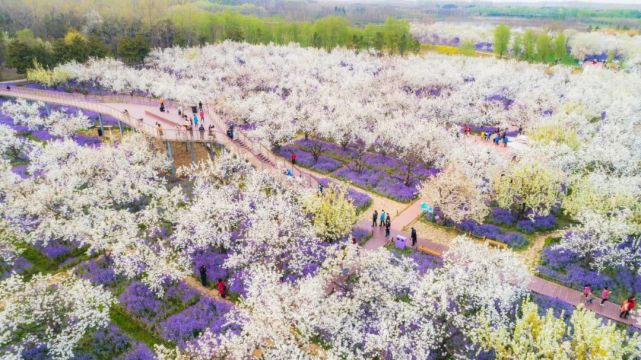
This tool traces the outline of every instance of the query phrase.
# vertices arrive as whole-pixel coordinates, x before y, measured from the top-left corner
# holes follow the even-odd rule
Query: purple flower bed
[[[119,328],[112,324],[109,324],[106,328],[100,329],[94,332],[89,339],[86,344],[80,343],[80,349],[75,356],[74,359],[89,359],[94,360],[115,358],[127,352],[133,345],[134,341],[121,331]]]
[[[372,198],[367,194],[359,191],[351,187],[348,187],[347,192],[347,196],[351,199],[353,204],[357,209],[361,211],[366,209],[371,204]],[[331,183],[333,183],[330,179],[326,178],[320,178],[319,181],[326,189]]]
[[[443,263],[442,264],[442,259],[433,255],[428,254],[416,251],[415,251],[410,254],[410,256],[415,262],[417,266],[418,272],[422,275],[430,269],[434,269],[442,267]]]
[[[362,187],[367,188],[374,188],[378,183],[386,174],[383,171],[366,168],[359,172],[350,168],[349,166],[345,166],[334,173],[334,175],[347,181],[350,181]]]
[[[182,282],[167,289],[160,300],[146,285],[137,281],[130,284],[120,296],[119,301],[130,314],[144,323],[149,329],[153,329],[157,324],[171,314],[180,311],[198,300],[199,296],[196,290],[191,288]]]
[[[148,348],[148,346],[143,343],[138,343],[134,349],[123,357],[122,360],[156,360],[157,358],[153,352]]]
[[[177,343],[179,346],[184,348],[186,342],[195,338],[201,334],[205,329],[209,329],[215,333],[221,333],[228,329],[224,315],[231,309],[232,305],[226,302],[213,300],[209,298],[203,297],[199,302],[187,308],[181,312],[171,316],[160,324],[160,333],[163,338]]]
[[[7,264],[0,258],[0,280],[3,280],[9,277],[13,273],[21,274],[32,267],[32,265],[26,258],[19,256],[21,257],[17,257],[12,265]]]
[[[405,185],[403,180],[388,175],[383,177],[374,188],[374,190],[387,196],[402,202],[408,202],[414,199],[418,196],[418,185],[417,181],[413,179],[410,181],[410,185]]]
[[[109,258],[103,257],[98,259],[91,259],[80,264],[73,270],[75,274],[80,277],[88,280],[95,285],[103,285],[109,287],[111,287],[116,284],[119,280],[123,279],[121,276],[117,275],[113,269],[113,261]]]
[[[309,153],[291,146],[282,146],[277,152],[277,154],[290,160],[292,152],[297,155],[297,164],[306,167],[311,168],[320,172],[326,173],[331,172],[337,169],[342,166],[341,162],[323,155],[319,157],[318,161],[315,161],[311,153]]]
[[[29,132],[29,127],[23,125],[19,125],[15,124],[12,118],[8,116],[1,113],[0,114],[0,124],[10,127],[10,128],[19,133]],[[0,102],[0,106],[2,104],[1,100]]]
[[[378,168],[383,170],[390,169],[394,169],[401,168],[403,164],[401,161],[395,158],[378,153],[368,153],[362,156],[362,160],[369,166]]]
[[[50,134],[47,130],[34,130],[36,131],[31,131],[31,136],[43,141],[48,141],[54,138],[54,136]]]
[[[304,149],[310,149],[313,145],[317,144],[321,144],[322,148],[322,152],[332,154],[339,157],[346,158],[352,158],[357,155],[357,151],[350,147],[345,148],[345,149],[341,146],[333,143],[310,139],[300,139],[296,141],[295,140],[294,144]]]
[[[522,220],[517,222],[516,226],[520,231],[528,233],[532,233],[538,231],[545,231],[553,229],[557,226],[557,220],[555,216],[550,214],[546,216],[539,216],[535,217],[531,220]]]
[[[552,309],[554,316],[560,318],[562,313],[564,314],[564,320],[568,321],[572,314],[574,310],[574,306],[558,299],[558,298],[532,293],[532,301],[538,305],[539,309],[539,315],[544,316],[548,309]]]
[[[490,224],[485,224],[479,225],[475,220],[464,220],[460,223],[456,224],[457,229],[463,232],[470,233],[474,236],[479,237],[485,237],[502,242],[513,248],[520,248],[525,246],[528,244],[528,240],[522,234],[514,232],[506,232],[496,225]]]
[[[234,273],[230,279],[228,283],[228,289],[231,293],[235,293],[244,298],[247,294],[247,286],[245,278],[245,274],[241,269],[241,271]]]
[[[516,223],[518,219],[518,215],[514,213],[509,210],[500,208],[492,208],[492,220],[496,223],[502,225],[512,226]]]
[[[364,228],[354,227],[351,232],[352,237],[356,238],[356,239],[359,244],[366,239],[368,239],[371,235],[371,230],[369,229]]]
[[[60,260],[70,254],[76,247],[71,245],[66,244],[62,244],[52,241],[45,245],[37,245],[36,248],[46,256],[50,259]]]
[[[89,136],[77,134],[76,134],[72,136],[72,138],[76,143],[82,146],[97,147],[101,145],[101,139],[98,137]]]
[[[11,169],[12,172],[17,175],[23,179],[25,179],[29,177],[28,170],[28,165],[20,165],[12,168]]]
[[[193,268],[193,273],[196,278],[200,279],[200,267],[204,265],[207,270],[207,277],[208,283],[215,283],[219,278],[226,279],[229,275],[227,269],[223,268],[223,265],[228,256],[227,254],[222,254],[208,251],[206,252],[200,252],[195,255],[192,260]]]

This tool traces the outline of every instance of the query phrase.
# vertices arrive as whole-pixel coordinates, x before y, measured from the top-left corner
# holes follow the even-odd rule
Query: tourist
[[[636,304],[635,297],[631,296],[624,302],[621,308],[621,310],[620,317],[626,320],[630,313],[634,308]]]
[[[200,139],[203,140],[204,138],[205,129],[202,123],[201,123],[199,127]]]
[[[493,139],[494,144],[498,146],[500,141],[500,135],[497,133],[495,137]]]
[[[103,136],[103,129],[100,127],[98,127],[97,130],[98,136],[101,137]]]
[[[377,210],[374,210],[372,217],[372,227],[376,227],[377,224],[378,214]]]
[[[201,110],[199,114],[200,116],[201,122],[204,122],[205,118],[204,115],[204,111]]]
[[[197,115],[195,113],[193,117],[193,122],[196,127],[198,127],[198,122],[199,120]]]
[[[207,270],[205,266],[203,265],[201,265],[199,270],[200,272],[200,277],[201,283],[203,287],[207,287]]]
[[[286,175],[291,177],[292,176],[293,176],[292,170],[289,168],[287,168],[285,173]]]
[[[481,139],[484,140],[485,138],[485,133],[486,135],[485,131],[481,131],[480,134]]]
[[[604,306],[604,303],[608,300],[610,295],[610,291],[608,287],[604,287],[601,294],[601,299],[600,306]]]
[[[219,295],[223,298],[225,298],[226,294],[226,286],[224,282],[221,278],[219,278],[217,284],[217,289],[219,293]]]
[[[383,227],[384,223],[385,223],[386,215],[385,211],[383,209],[380,215],[380,225],[378,226]]]
[[[391,223],[391,219],[389,215],[387,215],[385,221],[385,237],[388,238],[389,238],[390,234]]]
[[[178,108],[178,115],[181,116],[182,116],[183,112],[183,108],[181,104]]]
[[[322,196],[324,189],[324,187],[322,183],[319,183],[319,192]]]
[[[291,163],[294,165],[296,165],[297,156],[296,153],[292,152],[290,158],[291,156]]]
[[[212,124],[211,123],[208,127],[208,133],[210,137],[214,137],[214,125]]]
[[[508,139],[508,137],[504,135],[503,138],[502,137],[504,147],[507,147]]]
[[[157,132],[158,130],[158,135],[161,136],[163,135],[163,132],[162,127],[160,123],[156,122]]]
[[[10,86],[6,86],[6,90],[9,91],[11,90],[11,87]]]
[[[160,102],[160,110],[161,112],[165,112],[164,98],[163,100],[161,97]]]
[[[203,105],[201,101],[198,102],[198,107],[201,112],[202,112],[203,108]]]
[[[591,298],[592,293],[592,289],[590,284],[585,284],[583,289],[584,301],[586,305],[591,304],[592,302],[592,296]]]
[[[411,235],[412,247],[416,247],[417,239],[417,232],[415,228],[413,226],[411,229]]]

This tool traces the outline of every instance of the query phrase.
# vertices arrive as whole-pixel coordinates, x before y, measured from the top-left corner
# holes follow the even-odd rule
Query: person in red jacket
[[[223,280],[219,278],[217,284],[217,288],[220,296],[224,298],[226,294],[226,286]]]
[[[297,157],[296,153],[292,153],[291,156],[291,161],[293,165],[296,165],[296,161]]]
[[[634,296],[631,296],[624,302],[621,308],[620,318],[624,318],[625,319],[629,316],[630,310],[631,312],[634,308],[636,304],[636,300]]]
[[[604,287],[601,294],[601,300],[600,305],[603,306],[606,301],[608,301],[610,295],[610,291],[608,287]]]

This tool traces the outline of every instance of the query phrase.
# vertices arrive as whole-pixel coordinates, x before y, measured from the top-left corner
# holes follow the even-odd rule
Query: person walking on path
[[[202,113],[203,107],[203,105],[201,101],[199,101],[198,106],[199,109]]]
[[[507,136],[505,135],[504,134],[503,139],[502,137],[504,147],[507,147],[508,141],[509,141]]]
[[[632,296],[625,301],[624,302],[621,307],[621,312],[619,316],[620,318],[627,319],[630,313],[634,308],[636,304],[635,303],[635,298],[636,297]]]
[[[413,226],[411,229],[411,237],[412,247],[416,247],[417,239],[417,232],[415,228]]]
[[[204,112],[201,108],[200,114],[199,112],[200,118],[202,123],[204,123],[205,118],[204,113]]]
[[[199,269],[200,273],[200,277],[201,283],[203,287],[207,287],[207,270],[205,266],[203,265],[201,265]]]
[[[293,152],[291,155],[291,163],[294,165],[296,165],[297,156],[296,153]]]
[[[391,221],[391,219],[389,215],[387,215],[385,221],[385,237],[388,238],[390,237]]]
[[[226,286],[224,282],[221,278],[219,278],[217,284],[217,289],[221,297],[224,298],[226,294]]]
[[[591,298],[592,293],[592,289],[590,284],[585,284],[583,291],[585,305],[588,305],[592,303],[592,296]]]
[[[378,218],[378,214],[377,210],[374,210],[372,217],[372,227],[376,227]]]
[[[601,294],[601,299],[600,306],[603,307],[605,302],[608,301],[610,295],[610,291],[608,287],[604,287]]]
[[[384,210],[383,209],[380,215],[380,225],[378,226],[382,227],[384,226],[386,218],[386,214]]]

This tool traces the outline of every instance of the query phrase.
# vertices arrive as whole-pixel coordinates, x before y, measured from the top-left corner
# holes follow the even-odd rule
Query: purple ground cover
[[[21,274],[32,267],[32,264],[28,260],[21,256],[15,259],[12,265],[7,264],[0,258],[0,280],[6,279],[13,273]]]
[[[61,259],[65,257],[71,253],[76,247],[70,244],[62,244],[54,241],[50,241],[47,245],[37,245],[36,248],[46,256],[50,259]]]
[[[103,285],[108,287],[112,287],[120,280],[124,278],[116,274],[113,268],[113,261],[107,257],[102,257],[97,259],[91,259],[81,263],[74,270],[75,275],[88,280],[95,285]]]
[[[238,294],[241,297],[245,297],[247,294],[247,286],[245,277],[245,273],[241,270],[241,271],[234,273],[230,279],[228,283],[228,289],[230,292]]]
[[[518,214],[506,209],[498,208],[493,208],[491,214],[490,221],[496,224],[508,226],[515,226],[520,231],[526,233],[533,233],[539,231],[548,231],[557,227],[557,218],[552,214],[545,216],[537,216],[532,218],[520,219]]]
[[[158,298],[146,285],[137,281],[130,284],[120,296],[119,301],[126,310],[130,314],[142,322],[149,329],[154,329],[160,321],[164,320],[168,316],[181,310],[197,301],[199,296],[198,292],[182,282],[167,289],[162,298]]]
[[[318,161],[315,161],[312,154],[291,146],[282,146],[277,152],[277,154],[287,159],[291,159],[291,154],[295,153],[297,157],[297,164],[325,173],[331,172],[342,166],[342,162],[323,155],[319,157]]]
[[[48,141],[53,139],[55,137],[46,130],[33,130],[35,131],[31,131],[31,136],[43,141]]]
[[[123,360],[153,360],[157,359],[154,353],[150,350],[148,346],[143,343],[138,343],[132,351],[124,355]]]
[[[487,237],[487,238],[502,242],[513,248],[520,248],[525,246],[529,243],[526,237],[521,234],[516,232],[508,232],[504,231],[498,226],[491,224],[479,224],[473,220],[464,220],[460,223],[456,224],[456,228],[460,231],[465,232],[477,237]]]
[[[20,178],[25,179],[29,177],[28,170],[28,165],[20,165],[12,168],[11,169],[12,172],[20,177]]]
[[[415,251],[410,254],[410,256],[415,262],[417,266],[418,271],[422,276],[425,272],[430,269],[434,269],[442,267],[443,263],[442,264],[442,259],[433,255],[428,254],[417,251]]]
[[[134,341],[121,331],[119,328],[112,324],[110,324],[105,328],[95,331],[91,336],[87,344],[81,344],[80,349],[77,353],[74,359],[88,359],[94,360],[115,358],[128,351],[133,345]]]
[[[386,174],[383,171],[366,168],[361,171],[355,170],[348,166],[345,166],[334,173],[334,175],[340,178],[354,183],[362,187],[367,188],[374,188],[378,183]]]
[[[177,343],[179,347],[184,347],[187,342],[194,339],[204,331],[208,329],[215,333],[220,333],[224,331],[228,328],[224,315],[229,312],[232,307],[230,303],[222,301],[217,301],[206,297],[202,297],[199,302],[168,318],[160,324],[160,333],[162,337],[173,342]]]
[[[0,114],[0,124],[7,126],[11,128],[15,131],[19,133],[21,133],[29,131],[28,127],[23,125],[19,125],[15,124],[12,118],[8,116],[1,113]],[[1,100],[0,102],[0,106],[2,104]]]
[[[417,187],[418,183],[416,180],[412,179],[409,185],[405,185],[403,180],[393,176],[387,176],[383,177],[374,188],[374,190],[387,196],[402,202],[408,202],[417,197],[419,192]]]
[[[356,238],[357,241],[360,245],[366,239],[370,238],[371,236],[371,230],[366,228],[354,227],[351,232],[352,237]]]
[[[544,316],[548,309],[552,309],[553,313],[556,317],[561,317],[561,314],[563,314],[566,321],[570,318],[574,310],[574,306],[558,299],[558,298],[532,293],[532,301],[538,305],[539,309],[539,315]]]
[[[228,257],[228,255],[209,251],[203,251],[193,255],[192,261],[193,275],[200,280],[200,267],[205,265],[208,283],[213,284],[220,278],[227,279],[229,276],[228,270],[223,267],[223,264]]]
[[[99,137],[96,137],[78,134],[74,134],[73,136],[72,134],[72,139],[78,144],[82,146],[96,147],[100,146],[102,141]]]

